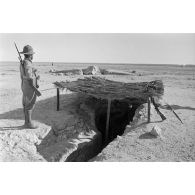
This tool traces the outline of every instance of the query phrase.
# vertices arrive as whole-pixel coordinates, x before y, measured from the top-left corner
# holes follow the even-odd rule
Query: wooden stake
[[[159,115],[161,117],[162,121],[166,120],[166,118],[160,111],[156,103],[155,102],[154,98],[152,96],[150,99],[152,104],[153,104],[156,111]]]
[[[57,88],[57,111],[59,111],[60,105],[60,95],[59,88]]]
[[[148,97],[148,123],[150,123],[150,117],[151,111],[150,113],[151,104],[150,97]]]
[[[105,141],[108,141],[109,129],[110,113],[111,103],[111,101],[112,100],[108,99],[108,104],[107,111],[107,115],[106,128],[106,132]]]

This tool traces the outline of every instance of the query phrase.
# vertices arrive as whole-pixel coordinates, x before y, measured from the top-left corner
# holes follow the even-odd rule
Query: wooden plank
[[[59,111],[60,105],[60,95],[59,88],[57,88],[57,111]]]
[[[151,109],[151,104],[150,97],[148,97],[148,123],[150,123],[150,118],[151,110],[150,107]]]
[[[108,141],[109,129],[110,113],[111,103],[111,101],[112,100],[108,99],[108,103],[107,112],[107,117],[106,124],[106,128],[105,141],[107,142]]]

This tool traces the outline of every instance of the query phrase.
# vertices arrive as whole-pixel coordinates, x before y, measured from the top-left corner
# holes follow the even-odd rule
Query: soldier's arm
[[[32,69],[29,64],[28,61],[24,60],[23,64],[24,68],[25,74],[26,79],[30,79],[28,80],[33,79],[32,73]]]
[[[40,78],[40,76],[37,69],[33,68],[33,72],[37,80],[41,79]]]
[[[25,78],[28,80],[30,85],[33,86],[33,80],[34,78],[32,72],[32,68],[29,63],[29,62],[24,60],[23,64],[24,66],[25,74]]]

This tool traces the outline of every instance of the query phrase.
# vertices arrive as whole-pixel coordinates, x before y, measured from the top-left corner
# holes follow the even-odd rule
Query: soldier
[[[36,74],[37,70],[33,67],[33,62],[32,64],[33,56],[34,53],[33,48],[29,45],[24,46],[24,47],[22,52],[19,53],[24,54],[24,57],[23,64],[20,65],[20,70],[22,83],[21,86],[23,94],[23,99],[22,99],[24,114],[25,118],[25,122],[24,127],[27,128],[34,129],[38,127],[39,126],[34,125],[31,118],[33,109],[36,101],[37,96],[34,85],[35,86],[38,87],[37,82],[37,81],[40,77],[37,75]]]

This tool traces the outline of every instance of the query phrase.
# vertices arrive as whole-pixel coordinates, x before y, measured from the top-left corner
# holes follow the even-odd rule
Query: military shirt
[[[31,85],[29,81],[30,80],[32,79],[34,87],[35,85],[36,87],[36,76],[35,74],[36,70],[33,65],[32,61],[29,59],[24,59],[23,64],[23,68],[21,64],[20,66],[21,81],[22,80],[21,86],[23,93],[24,96],[26,96],[30,97],[34,94],[34,90]]]
[[[33,79],[33,81],[36,77],[35,78],[35,73],[36,69],[35,69],[31,60],[29,59],[24,59],[23,62],[23,68],[21,64],[20,66],[20,70],[21,76],[22,81],[24,79],[30,80],[28,79]]]

